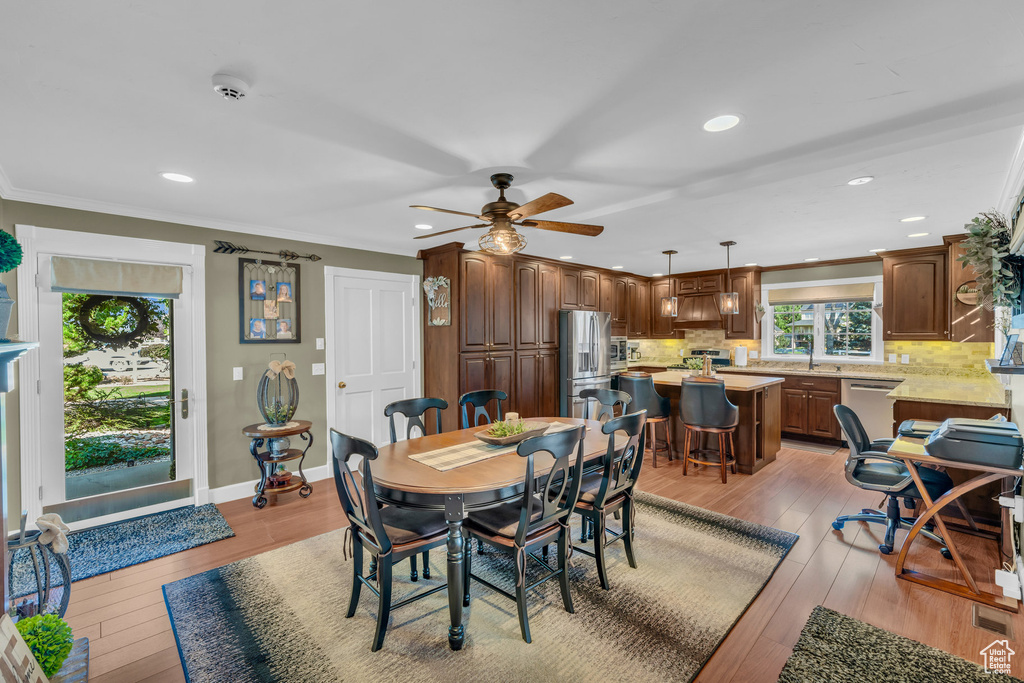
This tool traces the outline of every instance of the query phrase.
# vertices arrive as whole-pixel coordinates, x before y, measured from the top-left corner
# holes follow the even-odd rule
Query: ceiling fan
[[[526,245],[526,238],[516,230],[515,226],[528,227],[595,237],[603,232],[603,226],[540,220],[523,220],[529,217],[548,211],[573,204],[572,200],[555,193],[549,193],[522,205],[506,200],[504,192],[512,183],[514,177],[508,173],[496,173],[490,177],[493,186],[500,191],[498,200],[484,205],[479,214],[475,214],[421,205],[412,205],[411,208],[428,210],[473,217],[487,222],[418,236],[413,239],[423,239],[468,229],[489,228],[488,232],[479,239],[481,251],[502,255],[512,254],[522,250]]]

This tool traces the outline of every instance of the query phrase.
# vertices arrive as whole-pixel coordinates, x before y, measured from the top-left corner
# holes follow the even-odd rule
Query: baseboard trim
[[[225,503],[231,501],[246,498],[251,498],[255,493],[254,489],[259,482],[258,478],[253,480],[217,488],[208,489],[208,501],[215,504]],[[311,482],[328,479],[333,476],[330,467],[324,465],[304,470],[307,480]]]

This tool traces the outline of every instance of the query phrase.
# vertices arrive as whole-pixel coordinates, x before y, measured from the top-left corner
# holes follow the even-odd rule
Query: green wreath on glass
[[[148,311],[141,301],[133,298],[124,298],[113,296],[94,295],[87,298],[80,308],[78,315],[78,321],[85,335],[96,342],[110,345],[116,348],[124,346],[145,334],[150,324]],[[96,324],[92,317],[93,311],[108,301],[116,301],[129,307],[133,310],[135,323],[131,329],[123,329],[117,332],[112,332]]]

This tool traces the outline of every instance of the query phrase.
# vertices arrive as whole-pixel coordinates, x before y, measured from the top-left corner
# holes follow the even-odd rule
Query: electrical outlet
[[[889,354],[888,355],[888,362],[893,364],[897,363],[897,354],[893,353]]]
[[[316,338],[315,343],[317,351],[318,350],[324,350],[325,346],[325,342],[324,338]]]
[[[757,359],[759,356],[759,352],[755,350],[751,350],[749,353],[749,357],[752,359]]]
[[[243,380],[243,367],[233,367],[233,380],[238,381]]]
[[[684,357],[688,354],[687,353],[685,349],[679,349],[679,356]]]
[[[910,362],[910,355],[908,354],[902,354],[901,359],[901,363],[904,364],[909,364]]]
[[[325,363],[313,363],[312,366],[312,375],[316,376],[317,375],[325,375]]]

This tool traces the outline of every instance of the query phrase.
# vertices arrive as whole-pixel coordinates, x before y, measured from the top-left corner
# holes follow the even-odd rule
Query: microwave
[[[611,372],[624,371],[628,369],[628,341],[627,337],[621,336],[612,336],[610,347],[610,368]]]

